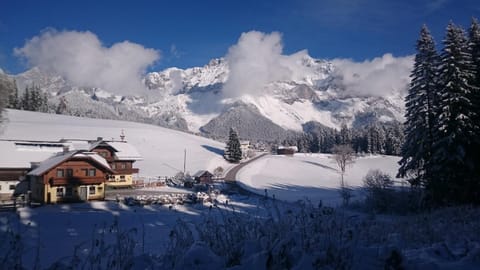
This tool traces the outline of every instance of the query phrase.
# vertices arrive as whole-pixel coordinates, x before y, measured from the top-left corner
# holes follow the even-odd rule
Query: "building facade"
[[[124,135],[121,141],[105,141],[100,138],[96,140],[72,139],[64,139],[56,141],[0,140],[0,200],[11,200],[15,195],[25,194],[33,188],[37,194],[35,199],[42,202],[71,201],[103,198],[102,193],[106,186],[121,187],[131,187],[135,176],[139,173],[139,169],[133,166],[134,162],[143,159],[135,148],[124,140]],[[105,171],[95,167],[95,175],[88,175],[88,171],[81,171],[92,166],[92,161],[71,161],[67,162],[69,168],[58,168],[64,170],[63,174],[59,171],[57,176],[56,171],[46,172],[48,176],[28,174],[35,171],[42,164],[48,160],[50,161],[73,151],[92,152],[96,155],[96,159],[100,156],[109,169]],[[38,185],[39,178],[52,179],[53,183],[49,186]],[[72,182],[79,180],[82,185],[71,185]],[[32,186],[31,178],[35,178],[37,182]]]
[[[43,203],[71,202],[76,201],[104,200],[105,196],[105,183],[109,174],[113,172],[106,160],[102,157],[95,153],[82,151],[72,151],[58,154],[42,162],[30,172],[28,174],[32,200]]]
[[[96,142],[92,144],[90,151],[94,152],[106,159],[108,163],[113,171],[113,174],[109,175],[106,184],[107,186],[115,188],[120,187],[132,187],[134,175],[139,174],[139,169],[134,167],[135,161],[142,160],[142,158],[135,148],[126,142],[124,141],[105,141],[100,138]]]

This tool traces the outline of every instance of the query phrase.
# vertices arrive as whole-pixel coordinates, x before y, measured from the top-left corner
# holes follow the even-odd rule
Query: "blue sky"
[[[236,1],[187,1],[183,0],[171,1],[59,1],[33,1],[3,0],[0,9],[0,68],[10,73],[18,73],[29,67],[14,52],[14,48],[22,48],[28,40],[51,28],[61,31],[91,31],[107,47],[126,40],[159,51],[161,56],[148,70],[158,70],[172,66],[184,68],[204,65],[212,58],[225,56],[229,48],[236,43],[242,33],[254,30],[266,33],[277,31],[281,33],[284,53],[289,54],[306,48],[312,57],[329,59],[338,58],[350,58],[358,62],[391,53],[396,56],[415,54],[414,47],[421,25],[426,22],[439,44],[443,37],[444,30],[449,20],[468,28],[472,16],[480,17],[480,0],[438,0],[432,1],[416,0],[394,1],[366,0],[304,0],[290,1],[284,0],[252,1],[248,0]]]

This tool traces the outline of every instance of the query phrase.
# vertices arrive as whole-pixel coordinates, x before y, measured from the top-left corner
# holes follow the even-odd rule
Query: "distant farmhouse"
[[[200,184],[213,184],[213,174],[206,170],[201,170],[197,172],[192,176],[194,179],[195,183]]]
[[[7,140],[0,140],[0,147],[2,154],[0,158],[0,199],[6,199],[14,195],[30,193],[33,200],[43,203],[51,203],[69,201],[103,200],[105,196],[105,187],[131,187],[134,175],[138,174],[139,169],[133,167],[133,162],[143,159],[136,149],[121,137],[121,141],[109,141],[98,138],[94,140],[81,140],[37,141]]]

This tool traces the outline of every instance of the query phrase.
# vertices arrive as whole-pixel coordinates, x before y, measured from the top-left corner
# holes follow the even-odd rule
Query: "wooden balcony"
[[[120,175],[127,175],[139,173],[139,169],[137,168],[130,168],[126,169],[115,169],[115,174]]]
[[[100,184],[106,182],[106,179],[103,177],[87,177],[83,178],[75,177],[66,177],[64,178],[53,178],[49,179],[48,183],[53,186],[66,185],[74,185],[72,186],[81,185],[85,185]]]

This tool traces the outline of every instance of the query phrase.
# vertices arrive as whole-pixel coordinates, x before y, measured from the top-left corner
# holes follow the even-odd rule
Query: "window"
[[[16,185],[9,185],[9,190],[15,190]]]
[[[96,176],[96,169],[82,169],[83,172],[85,176]]]
[[[105,158],[108,157],[108,153],[106,152],[100,152],[100,155]]]
[[[73,170],[71,169],[66,169],[66,176],[68,177],[72,177],[73,175]]]
[[[61,178],[64,177],[64,170],[62,169],[57,169],[56,174],[56,176]]]
[[[125,181],[125,175],[121,175],[120,177],[120,181]]]
[[[102,193],[103,191],[103,187],[99,186],[97,189],[98,193]]]
[[[116,168],[116,164],[114,162],[111,166],[114,171]]]
[[[63,187],[60,187],[56,188],[56,197],[59,198],[63,197],[64,195],[64,191]]]
[[[89,186],[89,195],[95,195],[96,190],[95,192],[95,186]]]
[[[66,187],[65,196],[70,197],[73,195],[73,191],[72,187]]]
[[[121,165],[121,169],[125,169],[126,168],[126,164],[124,163],[119,164]]]

